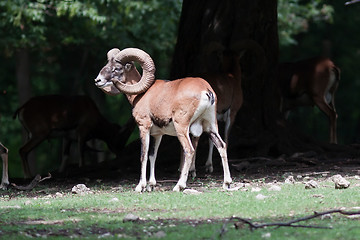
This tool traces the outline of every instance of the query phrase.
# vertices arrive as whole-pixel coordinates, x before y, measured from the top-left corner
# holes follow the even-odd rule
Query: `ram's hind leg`
[[[223,169],[224,173],[224,181],[223,188],[229,188],[232,181],[230,174],[228,163],[226,144],[225,143],[221,138],[215,128],[214,130],[210,131],[209,135],[212,142],[215,146],[217,148],[222,160]]]
[[[210,140],[209,142],[209,149],[208,156],[207,160],[205,164],[205,171],[209,173],[212,173],[213,171],[213,164],[212,160],[213,156],[213,149],[214,145],[213,144]]]
[[[196,149],[198,144],[199,138],[200,137],[192,137],[191,139],[193,147],[194,147],[195,151],[191,164],[189,171],[189,175],[193,178],[196,178],[196,167],[195,163],[196,155]],[[181,173],[185,160],[184,152],[182,150],[181,152],[180,161],[180,165],[178,171]]]
[[[173,191],[179,191],[185,188],[189,172],[190,167],[192,163],[195,152],[194,146],[193,148],[189,135],[188,130],[187,128],[186,132],[182,131],[177,131],[177,135],[180,142],[183,148],[184,159],[179,180],[175,187],[174,186]]]
[[[196,137],[192,136],[191,139],[194,150],[195,150],[192,160],[189,171],[191,177],[194,178],[196,177],[196,168],[195,164],[196,156],[196,151],[199,139],[199,137]]]

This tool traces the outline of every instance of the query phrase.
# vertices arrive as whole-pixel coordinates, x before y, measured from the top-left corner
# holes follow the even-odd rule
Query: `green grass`
[[[311,214],[315,211],[322,211],[344,207],[348,211],[360,206],[359,180],[354,179],[350,188],[342,190],[335,190],[331,181],[322,181],[319,188],[306,190],[303,184],[299,183],[294,185],[282,184],[282,191],[268,191],[269,185],[260,183],[261,192],[251,192],[256,183],[234,192],[226,192],[221,189],[220,184],[210,184],[206,181],[202,187],[193,187],[203,193],[199,195],[190,195],[168,191],[172,186],[165,187],[161,185],[160,190],[154,192],[139,194],[133,191],[134,185],[124,185],[119,189],[105,184],[93,183],[86,184],[94,192],[81,196],[70,193],[69,187],[60,186],[49,188],[43,185],[30,192],[19,193],[13,190],[0,192],[0,239],[27,239],[33,237],[38,238],[42,237],[59,239],[72,237],[92,239],[104,238],[109,239],[131,239],[156,238],[163,235],[163,239],[220,239],[220,230],[224,230],[221,239],[358,239],[360,232],[359,218],[351,219],[339,214],[333,214],[331,219],[323,219],[319,218],[301,223],[334,228],[325,229],[291,228],[287,227],[259,229],[250,232],[248,225],[242,225],[239,229],[235,229],[233,222],[226,222],[232,216],[249,218],[253,221],[264,223],[269,222],[285,221]],[[141,221],[135,222],[123,222],[124,216],[130,213],[139,216]],[[263,200],[257,200],[256,195],[260,193],[268,197]],[[60,192],[63,196],[56,195],[56,191]]]

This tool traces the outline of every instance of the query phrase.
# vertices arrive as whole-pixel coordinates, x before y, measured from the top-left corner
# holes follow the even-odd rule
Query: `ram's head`
[[[107,53],[108,62],[101,70],[95,81],[95,85],[101,89],[106,93],[112,95],[116,95],[120,93],[131,94],[139,94],[146,91],[153,83],[155,79],[154,73],[155,71],[155,64],[149,55],[145,52],[139,49],[133,48],[128,48],[121,51],[115,47]],[[143,70],[143,75],[141,76],[135,67],[134,62],[138,62]]]

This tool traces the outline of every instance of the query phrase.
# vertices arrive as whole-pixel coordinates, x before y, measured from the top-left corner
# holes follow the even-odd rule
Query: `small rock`
[[[350,182],[348,181],[340,175],[338,174],[339,175],[334,175],[332,178],[332,180],[335,184],[335,189],[345,189],[349,187],[350,186]]]
[[[111,233],[108,232],[103,234],[99,236],[97,237],[99,238],[109,238],[111,235],[112,237]]]
[[[293,176],[289,176],[285,179],[285,183],[290,184],[294,184],[296,182]]]
[[[59,192],[56,192],[55,195],[57,197],[63,197],[63,194]]]
[[[160,231],[156,232],[153,236],[156,238],[161,238],[166,237],[166,233],[163,231]]]
[[[202,192],[200,192],[194,189],[186,189],[182,192],[185,194],[189,194],[196,195],[202,194]]]
[[[119,199],[115,197],[110,200],[108,201],[111,202],[118,202],[119,200]]]
[[[237,187],[233,187],[226,190],[231,192],[233,191],[237,191],[241,189],[239,188],[243,188],[240,186],[235,186]]]
[[[79,184],[75,185],[72,189],[72,193],[77,194],[83,195],[89,193],[90,193],[90,189],[88,188],[83,184]]]
[[[124,224],[126,222],[134,222],[140,220],[140,217],[130,213],[126,215],[123,220]]]
[[[277,185],[273,185],[267,190],[272,191],[281,191],[281,187]]]
[[[263,199],[268,198],[268,196],[265,196],[261,194],[258,194],[256,197],[257,200],[265,200]]]
[[[269,231],[268,233],[264,233],[260,236],[263,238],[270,238],[271,237],[271,233]]]
[[[261,188],[257,187],[253,187],[251,190],[251,192],[260,192],[261,190]]]
[[[306,183],[305,184],[305,189],[309,189],[316,188],[318,187],[318,183],[316,181],[312,180],[311,180]]]

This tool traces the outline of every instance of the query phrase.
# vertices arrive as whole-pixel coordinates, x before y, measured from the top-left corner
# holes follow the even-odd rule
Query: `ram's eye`
[[[121,69],[118,67],[114,67],[112,70],[112,72],[119,72]]]

